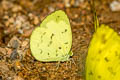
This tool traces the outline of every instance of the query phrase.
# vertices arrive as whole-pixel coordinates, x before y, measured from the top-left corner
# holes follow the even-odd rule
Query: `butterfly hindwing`
[[[56,11],[45,18],[40,25],[40,27],[37,27],[33,32],[31,36],[30,45],[31,50],[32,54],[37,60],[42,61],[64,61],[68,60],[69,56],[70,56],[69,53],[71,49],[72,41],[72,34],[70,25],[69,20],[67,16],[62,10],[57,10],[59,11]]]
[[[91,41],[89,46],[88,53],[86,61],[86,80],[112,80],[110,79],[115,80],[119,80],[118,75],[120,75],[120,50],[119,52],[120,48],[120,37],[113,29],[108,26],[104,25],[100,25],[102,26],[98,27],[96,31],[93,35],[93,37]]]

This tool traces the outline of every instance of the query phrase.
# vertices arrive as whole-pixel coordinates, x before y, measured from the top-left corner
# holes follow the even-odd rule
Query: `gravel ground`
[[[0,80],[84,80],[85,72],[84,66],[88,48],[89,43],[91,38],[94,31],[93,22],[93,18],[92,20],[93,13],[91,12],[91,8],[90,3],[86,0],[0,0]],[[56,64],[57,66],[58,62],[43,63],[36,60],[34,58],[31,54],[30,47],[29,49],[29,44],[30,36],[35,27],[39,26],[42,20],[49,14],[54,11],[59,9],[64,10],[68,16],[69,17],[72,29],[73,37],[73,41],[72,50],[74,54],[71,58],[74,60],[75,64],[72,62],[62,62],[61,61],[60,66],[57,70],[56,68]],[[119,33],[120,29],[120,11],[111,11],[111,9],[110,4],[111,4],[113,0],[97,0],[99,1],[95,1],[95,6],[100,23],[101,24],[103,23],[108,25],[114,29]]]

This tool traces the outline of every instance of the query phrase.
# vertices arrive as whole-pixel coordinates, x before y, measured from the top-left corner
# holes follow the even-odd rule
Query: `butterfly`
[[[116,32],[111,28],[108,26],[104,24],[99,25],[99,23],[96,15],[94,15],[95,22],[94,23],[95,31],[93,35],[89,45],[88,52],[86,60],[85,68],[86,74],[86,80],[120,80],[120,52],[120,37],[117,32]]]
[[[36,27],[33,31],[30,38],[30,49],[32,54],[35,58],[36,59],[43,62],[60,61],[65,61],[69,60],[69,57],[73,55],[72,50],[71,52],[72,40],[72,33],[70,23],[68,18],[64,11],[60,10],[58,10],[54,12],[49,15],[44,19],[40,25],[41,26]]]

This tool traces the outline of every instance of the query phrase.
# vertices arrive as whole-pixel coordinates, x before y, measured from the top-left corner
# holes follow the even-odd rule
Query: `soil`
[[[94,32],[93,19],[93,15],[92,8],[89,2],[89,0],[0,0],[0,80],[85,80],[85,62],[87,54],[88,47],[93,33]],[[59,9],[64,10],[68,16],[70,20],[71,28],[72,28],[73,40],[72,50],[74,54],[74,55],[70,58],[74,60],[75,64],[71,61],[61,62],[58,69],[56,67],[58,64],[58,62],[41,62],[36,60],[31,54],[31,52],[29,46],[30,36],[35,27],[38,27],[44,18],[49,14],[54,11],[59,10]],[[95,6],[98,17],[101,25],[103,23],[108,25],[113,28],[113,29],[119,33],[120,29],[120,11],[112,12],[109,5],[114,0],[96,0],[95,2]]]

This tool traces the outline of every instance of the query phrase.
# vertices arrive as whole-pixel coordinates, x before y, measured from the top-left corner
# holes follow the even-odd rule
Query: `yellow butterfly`
[[[120,80],[120,37],[113,29],[108,26],[103,24],[99,26],[99,22],[98,21],[97,16],[94,16],[96,20],[95,21],[95,26],[94,24],[95,30],[95,31],[91,40],[90,45],[89,43],[88,55],[87,55],[85,68],[86,72],[86,80]]]
[[[71,50],[72,42],[72,33],[71,28],[68,17],[67,16],[64,11],[60,10],[56,11],[47,16],[42,22],[39,27],[35,28],[35,29],[32,33],[30,40],[30,47],[32,55],[38,60],[43,62],[60,61],[65,61],[69,60],[69,57],[73,54]]]

